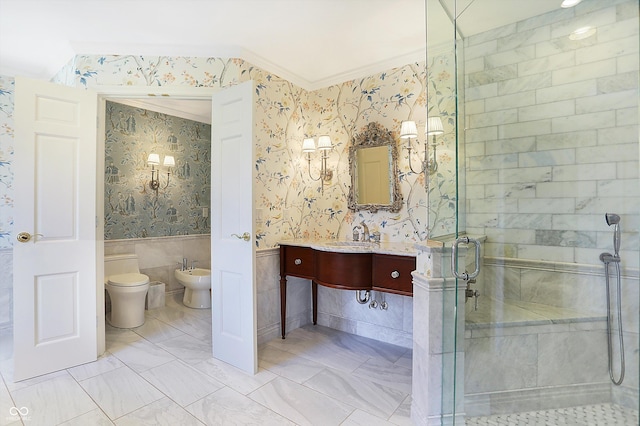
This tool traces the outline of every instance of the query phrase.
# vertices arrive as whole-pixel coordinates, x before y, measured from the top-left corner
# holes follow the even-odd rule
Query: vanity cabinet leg
[[[281,312],[281,329],[282,339],[285,339],[286,321],[286,292],[287,286],[286,277],[280,278],[280,290]]]
[[[318,284],[314,281],[312,281],[312,297],[313,317],[313,325],[317,325],[317,304]]]

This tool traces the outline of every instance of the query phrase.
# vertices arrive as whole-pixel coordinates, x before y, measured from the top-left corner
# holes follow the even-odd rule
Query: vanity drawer
[[[281,254],[284,258],[284,271],[286,275],[288,275],[305,278],[313,278],[314,274],[314,250],[306,247],[288,246],[281,246]]]
[[[383,291],[405,295],[413,295],[412,278],[411,274],[416,268],[416,261],[415,257],[389,255],[373,254],[373,263],[372,286],[373,290]]]

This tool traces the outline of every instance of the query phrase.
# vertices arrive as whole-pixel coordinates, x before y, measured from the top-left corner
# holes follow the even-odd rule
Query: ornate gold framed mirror
[[[354,211],[367,210],[374,212],[381,210],[396,212],[401,210],[403,201],[399,182],[397,160],[398,156],[396,141],[391,132],[377,122],[372,122],[363,128],[362,132],[354,136],[349,151],[349,164],[351,179],[351,187],[349,192],[348,205],[349,209]]]

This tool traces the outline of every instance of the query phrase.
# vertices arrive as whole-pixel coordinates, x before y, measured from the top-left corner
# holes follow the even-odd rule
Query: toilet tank
[[[105,277],[112,275],[130,273],[140,273],[137,255],[133,254],[121,254],[119,255],[109,255],[104,257],[104,273]]]

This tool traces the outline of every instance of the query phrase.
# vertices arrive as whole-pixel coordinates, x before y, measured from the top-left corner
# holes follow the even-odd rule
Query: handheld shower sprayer
[[[619,257],[620,243],[621,239],[619,221],[620,223],[620,216],[616,214],[610,213],[605,213],[605,219],[608,226],[614,226],[614,235],[613,239],[614,249],[614,256]]]

